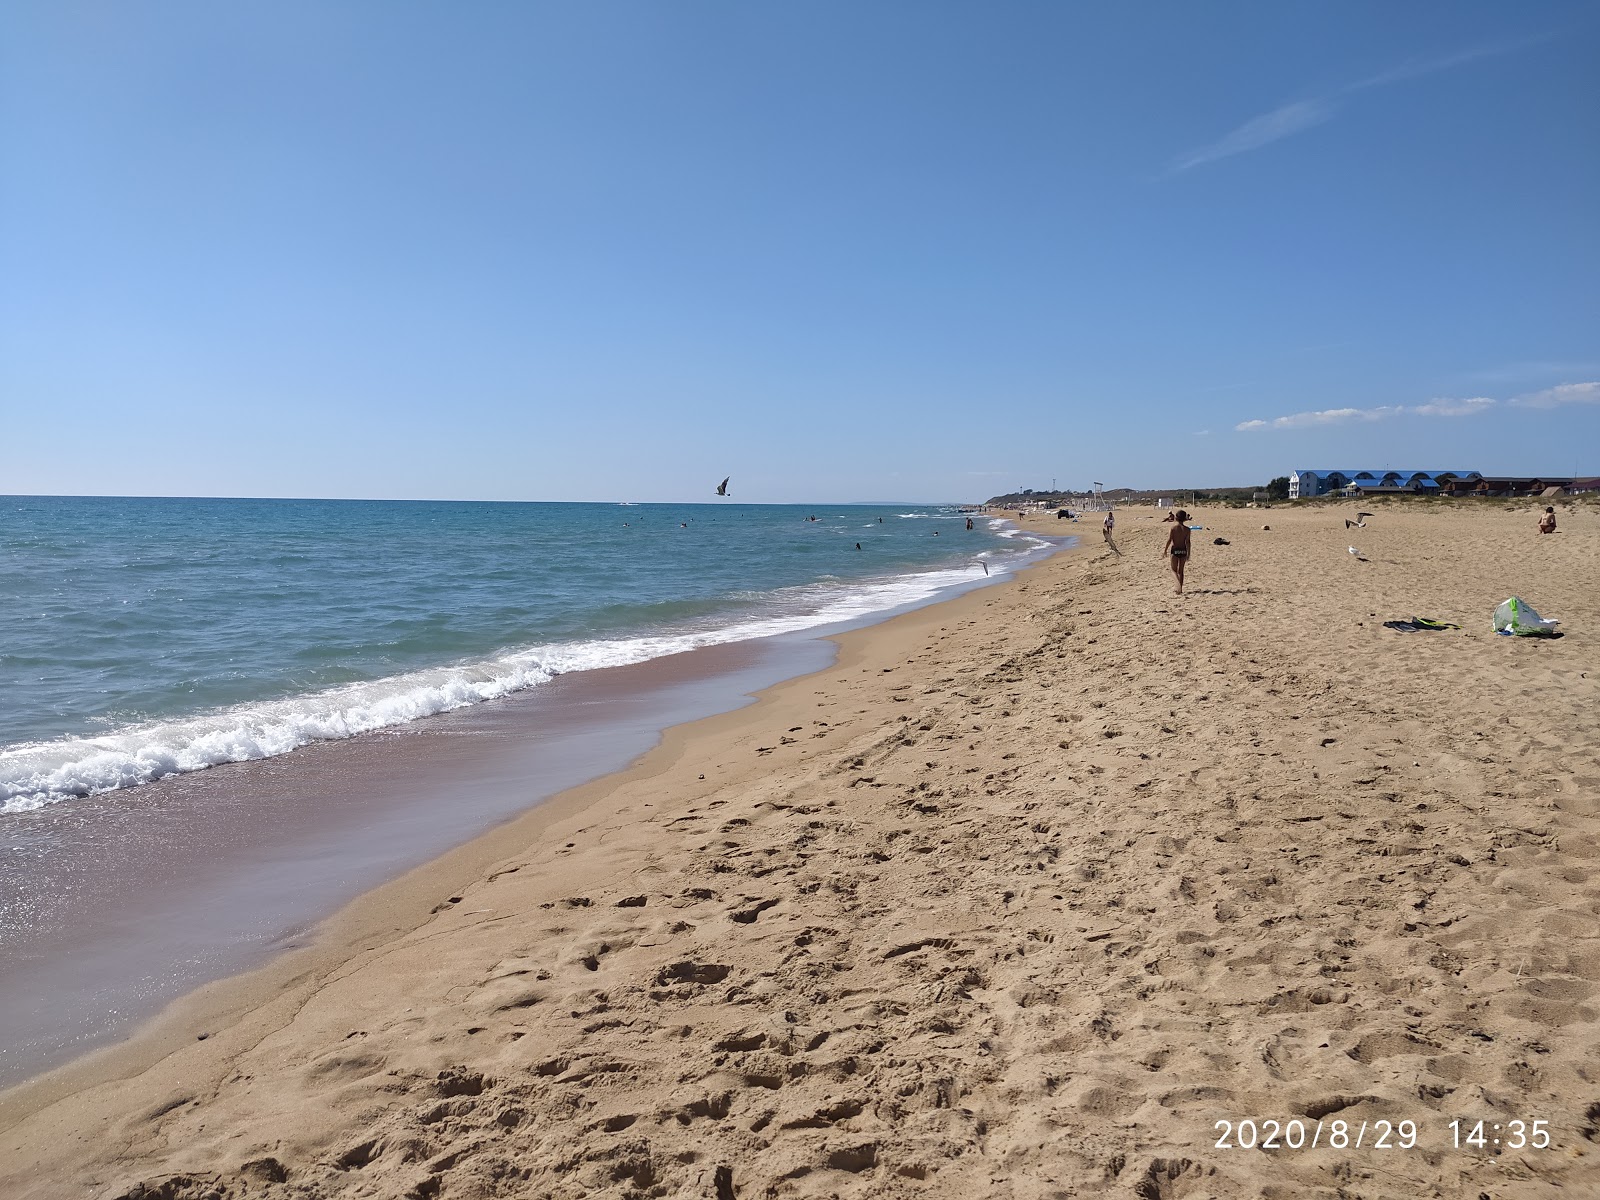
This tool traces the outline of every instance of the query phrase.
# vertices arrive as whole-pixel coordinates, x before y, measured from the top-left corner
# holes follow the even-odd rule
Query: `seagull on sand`
[[[729,495],[727,489],[731,476],[726,478],[717,486],[715,495],[726,497]]]
[[[1353,556],[1359,561],[1370,561],[1355,547],[1351,545],[1348,549],[1349,554]]]

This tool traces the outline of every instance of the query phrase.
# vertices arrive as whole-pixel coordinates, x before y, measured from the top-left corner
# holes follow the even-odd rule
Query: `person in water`
[[[1544,513],[1539,519],[1538,528],[1541,533],[1547,534],[1556,532],[1556,516],[1552,506],[1547,506]]]
[[[1168,558],[1177,581],[1176,594],[1183,595],[1185,568],[1190,551],[1191,541],[1191,532],[1187,524],[1189,517],[1186,511],[1178,510],[1174,516],[1174,522],[1170,530],[1163,551]]]

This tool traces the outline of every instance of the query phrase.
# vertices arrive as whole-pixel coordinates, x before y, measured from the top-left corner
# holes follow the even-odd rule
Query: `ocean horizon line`
[[[927,507],[968,506],[983,503],[975,500],[849,500],[827,499],[785,500],[746,500],[731,496],[723,500],[672,500],[627,498],[587,499],[505,499],[458,497],[315,496],[305,495],[235,495],[87,493],[0,493],[0,500],[73,499],[104,500],[216,500],[361,503],[448,503],[453,504],[692,505],[710,507],[741,505],[768,507],[794,507],[832,505],[855,507],[882,507],[905,506]]]

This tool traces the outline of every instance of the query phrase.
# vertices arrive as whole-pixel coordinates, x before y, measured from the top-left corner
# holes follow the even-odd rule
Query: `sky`
[[[975,501],[1016,488],[1241,486],[1319,466],[1600,475],[1600,42],[1600,10],[1590,3],[1172,3],[670,0],[265,2],[11,0],[0,9],[0,493],[705,501],[725,474],[736,501]]]

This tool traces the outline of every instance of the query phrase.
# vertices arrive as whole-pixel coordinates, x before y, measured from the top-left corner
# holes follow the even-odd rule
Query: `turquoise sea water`
[[[0,811],[24,811],[221,763],[276,756],[306,744],[400,724],[544,683],[559,674],[625,664],[693,648],[848,621],[925,600],[985,575],[1000,577],[1041,548],[1001,521],[980,517],[968,532],[965,514],[951,507],[559,504],[211,499],[0,497]]]

